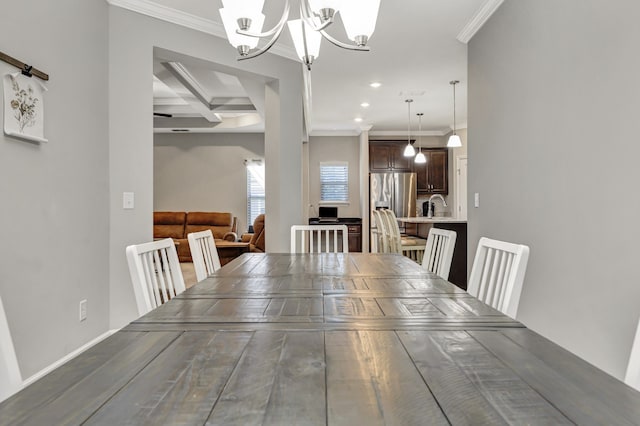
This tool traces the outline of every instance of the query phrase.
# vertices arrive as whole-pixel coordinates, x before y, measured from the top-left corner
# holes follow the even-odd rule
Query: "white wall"
[[[264,158],[264,134],[154,134],[154,211],[213,211],[230,212],[238,218],[238,235],[247,231],[247,213],[246,170],[244,159]]]
[[[236,62],[236,52],[225,40],[115,7],[109,7],[109,124],[110,194],[112,205],[110,212],[110,293],[111,323],[113,327],[123,326],[137,316],[124,252],[126,245],[150,240],[152,236],[153,187],[152,81],[152,65],[154,54],[161,59],[190,60],[203,67],[216,66],[221,70],[244,77],[263,81],[265,85],[265,152],[268,200],[266,208],[269,213],[266,218],[267,251],[288,251],[290,226],[303,220],[301,177],[302,123],[302,64],[267,53],[252,61]],[[136,207],[133,211],[121,209],[123,191],[134,191]]]
[[[357,136],[352,137],[344,136],[332,136],[330,137],[311,137],[308,144],[309,148],[309,202],[313,207],[309,208],[308,217],[318,217],[318,209],[320,198],[320,162],[344,161],[348,162],[349,170],[349,199],[350,201],[348,205],[342,204],[337,205],[339,217],[361,217],[362,213],[360,205],[360,167],[359,160],[360,142]],[[368,187],[364,189],[368,192]]]
[[[0,135],[0,233],[3,242],[0,246],[0,296],[3,300],[23,377],[26,378],[106,331],[109,324],[108,214],[109,202],[108,196],[107,55],[107,4],[102,0],[64,0],[49,2],[29,1],[3,2],[0,18],[0,50],[49,74],[45,99],[45,135],[50,141],[39,145]],[[79,301],[88,299],[88,320],[79,323]],[[0,75],[18,70],[0,61]]]
[[[636,196],[640,173],[637,163],[640,149],[633,126],[640,109],[640,58],[638,54],[640,3],[632,0],[605,2],[598,0],[564,0],[551,9],[548,2],[530,1],[506,1],[469,44],[469,205],[475,192],[480,193],[480,209],[469,208],[469,246],[471,256],[481,235],[526,244],[532,249],[517,319],[616,377],[623,377],[640,309],[640,288],[638,274],[640,227],[640,198]]]

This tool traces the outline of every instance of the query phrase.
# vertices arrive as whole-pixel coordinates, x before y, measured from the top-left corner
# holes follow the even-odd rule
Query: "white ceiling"
[[[422,124],[423,134],[443,135],[449,132],[453,124],[453,93],[449,80],[461,80],[456,89],[456,122],[458,128],[466,127],[467,87],[467,41],[501,4],[502,0],[382,0],[375,32],[369,42],[371,52],[358,52],[343,50],[323,40],[319,56],[312,66],[311,77],[312,104],[311,135],[334,134],[359,134],[362,127],[370,128],[371,135],[406,134],[408,113],[405,99],[411,98],[412,135],[419,129],[416,113],[424,113]],[[199,68],[184,63],[179,64],[191,78],[193,86],[200,86],[201,95],[194,96],[193,87],[189,90],[179,84],[185,80],[159,61],[155,64],[154,111],[173,114],[173,118],[156,118],[156,131],[170,130],[170,126],[192,128],[199,132],[230,131],[239,124],[251,124],[234,131],[262,131],[260,101],[249,96],[238,79],[218,71]],[[140,2],[153,13],[183,14],[191,20],[198,19],[221,33],[222,28],[218,10],[222,5],[220,0],[109,0],[115,5],[135,9]],[[274,25],[282,13],[284,0],[265,1],[266,29]],[[208,125],[192,127],[189,122],[175,123],[179,118],[200,117],[203,106],[215,109]],[[295,56],[287,29],[271,51],[291,58]],[[340,40],[347,41],[339,19],[327,31]],[[290,16],[297,17],[298,2],[292,0]],[[379,89],[370,88],[369,84],[375,81],[383,84]],[[252,114],[250,120],[239,120],[242,113]],[[361,102],[369,102],[369,108],[360,107]],[[200,99],[200,108],[194,107]]]

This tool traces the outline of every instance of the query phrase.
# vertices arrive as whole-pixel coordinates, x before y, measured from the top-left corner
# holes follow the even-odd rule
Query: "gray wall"
[[[236,61],[236,52],[225,40],[115,7],[109,7],[109,124],[110,194],[111,202],[110,223],[110,302],[112,327],[122,327],[137,316],[125,255],[125,247],[130,244],[148,241],[152,238],[153,179],[152,88],[152,63],[154,54],[162,60],[189,60],[203,67],[216,66],[218,70],[265,82],[265,153],[268,197],[266,223],[267,251],[288,251],[290,225],[303,221],[302,210],[301,159],[302,143],[302,66],[298,63],[268,53],[255,60],[240,62]],[[122,193],[127,191],[135,192],[135,210],[122,210]]]
[[[640,105],[640,58],[638,54],[640,3],[632,0],[605,2],[598,0],[564,0],[557,2],[506,1],[469,44],[469,205],[475,192],[480,193],[480,209],[469,208],[469,245],[471,256],[481,235],[530,245],[531,253],[518,316],[525,324],[615,376],[623,377],[640,309],[640,288],[638,276],[640,199],[636,196],[640,170],[636,163],[640,152],[636,134],[628,124],[636,121]]]
[[[309,173],[308,177],[309,187],[309,204],[313,205],[308,212],[309,217],[317,217],[320,198],[320,162],[344,161],[348,162],[349,172],[349,205],[343,204],[338,205],[338,213],[340,217],[361,217],[360,196],[360,186],[359,175],[360,171],[359,158],[359,139],[357,136],[351,137],[311,137],[308,144],[309,154]]]
[[[238,218],[238,231],[239,235],[247,230],[247,215],[246,170],[244,159],[264,158],[264,134],[154,134],[154,211],[217,211],[230,212]]]
[[[45,136],[50,141],[39,145],[0,135],[0,196],[2,200],[0,211],[0,296],[3,300],[23,377],[26,378],[106,331],[109,323],[108,210],[107,43],[107,4],[102,0],[64,0],[49,2],[29,1],[3,2],[0,18],[0,36],[2,51],[51,75],[45,98]],[[88,320],[79,323],[79,301],[88,299]],[[18,70],[0,61],[0,75]]]

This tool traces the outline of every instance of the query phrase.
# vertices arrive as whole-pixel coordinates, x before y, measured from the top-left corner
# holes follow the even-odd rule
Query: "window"
[[[348,189],[349,185],[348,180],[348,162],[320,162],[320,202],[348,202],[349,198]]]
[[[247,170],[247,227],[252,226],[257,216],[265,213],[265,169],[263,161],[251,160],[246,160],[245,162]]]

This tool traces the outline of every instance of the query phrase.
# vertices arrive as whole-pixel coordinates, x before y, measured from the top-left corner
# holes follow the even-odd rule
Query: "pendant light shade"
[[[295,49],[298,56],[307,67],[309,69],[315,58],[318,58],[322,36],[319,32],[315,31],[302,20],[298,19],[294,20],[288,21],[289,30],[294,43]]]
[[[404,150],[403,155],[406,157],[412,157],[416,155],[416,153],[415,149],[412,144],[411,146],[410,132],[411,124],[410,126],[411,120],[410,106],[413,101],[412,99],[408,99],[404,101],[407,103],[408,109],[408,142]]]
[[[259,38],[238,34],[235,30],[240,29],[238,21],[248,17],[241,12],[236,13],[235,9],[221,8],[219,12],[224,25],[225,31],[230,44],[234,47],[238,48],[240,54],[254,48],[258,45]],[[265,17],[261,12],[244,21],[248,26],[247,30],[258,33],[262,31]]]
[[[455,89],[455,85],[459,83],[459,80],[454,80],[449,83],[453,86],[453,102],[454,110],[453,108],[454,113],[453,118],[453,134],[449,138],[447,143],[447,147],[452,148],[461,147],[462,145],[460,137],[456,133],[456,118]]]
[[[363,46],[367,44],[368,40],[374,32],[380,3],[380,0],[345,0],[340,6],[340,13],[348,38],[354,41],[359,46]]]
[[[447,143],[447,147],[454,148],[463,146],[462,145],[461,140],[459,136],[456,134],[454,134],[450,136]]]
[[[426,156],[425,155],[421,150],[421,124],[423,113],[418,113],[419,121],[419,128],[418,141],[419,151],[415,157],[414,162],[418,164],[423,164],[427,162]]]

